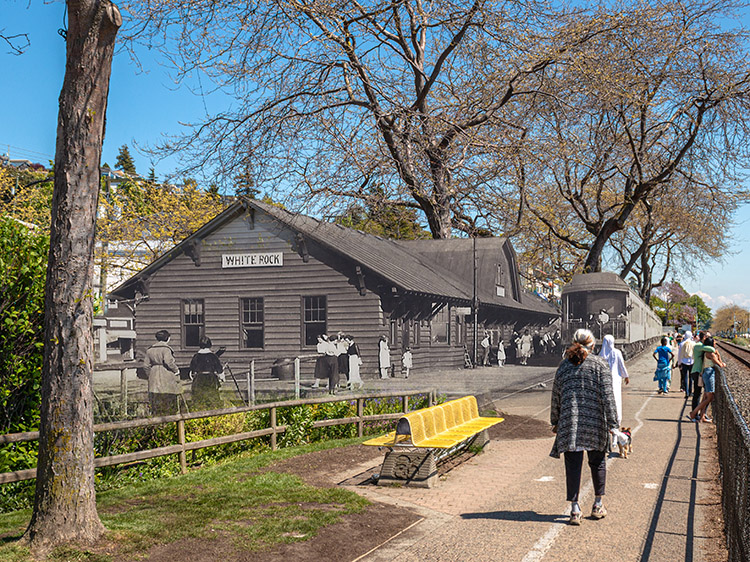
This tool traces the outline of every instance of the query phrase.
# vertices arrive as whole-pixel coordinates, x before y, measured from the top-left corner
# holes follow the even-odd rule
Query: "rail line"
[[[750,368],[750,349],[729,342],[717,340],[717,343],[720,349],[730,355],[744,365],[745,367]]]

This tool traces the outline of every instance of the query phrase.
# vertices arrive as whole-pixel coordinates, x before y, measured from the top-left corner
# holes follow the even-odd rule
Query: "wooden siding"
[[[255,359],[257,376],[270,375],[270,366],[275,359],[315,353],[315,348],[302,345],[303,296],[327,296],[327,333],[345,332],[353,335],[359,346],[364,363],[361,374],[366,377],[377,376],[377,344],[379,336],[390,332],[388,315],[382,311],[378,291],[387,290],[374,272],[365,272],[366,295],[360,295],[355,265],[309,240],[306,244],[308,254],[306,262],[298,250],[294,232],[262,213],[256,213],[252,227],[242,216],[230,221],[204,239],[200,245],[200,267],[196,266],[191,258],[181,255],[167,263],[152,276],[149,286],[149,299],[138,305],[136,319],[137,347],[144,350],[154,341],[153,336],[157,330],[168,329],[172,335],[171,343],[179,366],[187,366],[196,348],[184,349],[181,328],[181,303],[183,299],[203,299],[205,333],[211,338],[215,350],[222,346],[227,347],[221,361],[229,361],[235,372],[246,370],[251,359]],[[423,323],[420,348],[414,348],[414,369],[419,370],[463,365],[463,348],[454,346],[430,346],[429,323]],[[262,350],[241,348],[240,298],[262,296],[264,307],[264,346]],[[283,267],[221,268],[222,254],[235,254],[257,252],[283,252]],[[398,376],[401,364],[401,341],[391,342],[392,361]],[[303,364],[303,377],[308,379],[312,375],[313,361]]]

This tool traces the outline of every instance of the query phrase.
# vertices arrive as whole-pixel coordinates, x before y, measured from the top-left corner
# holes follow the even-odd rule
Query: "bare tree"
[[[99,183],[99,170],[111,66],[116,34],[122,22],[118,8],[108,0],[67,0],[68,17],[66,69],[61,95],[58,121],[50,249],[46,283],[44,360],[42,372],[42,402],[35,502],[31,521],[25,536],[34,552],[43,552],[67,541],[89,542],[99,537],[103,529],[97,513],[94,482],[92,363],[93,357],[93,302],[92,291],[94,234]]]
[[[582,271],[599,271],[613,235],[627,227],[640,205],[651,203],[659,189],[667,186],[686,195],[701,192],[696,204],[716,202],[743,192],[742,173],[748,164],[747,137],[749,68],[744,31],[727,30],[718,25],[732,13],[733,2],[677,2],[648,6],[631,11],[628,20],[608,34],[594,37],[581,48],[585,51],[572,65],[556,68],[556,96],[546,98],[543,119],[530,136],[538,155],[537,168],[541,168],[532,194],[524,197],[529,211],[561,242],[585,253]]]
[[[368,206],[387,204],[421,209],[435,238],[450,237],[452,227],[472,231],[489,192],[496,196],[507,166],[500,154],[514,145],[524,131],[517,121],[528,113],[523,109],[540,89],[546,72],[578,46],[615,22],[617,18],[593,18],[552,11],[541,2],[478,0],[472,2],[405,0],[367,0],[229,3],[204,0],[142,2],[133,0],[128,8],[155,32],[149,36],[154,44],[161,40],[181,79],[193,72],[209,74],[218,89],[236,96],[236,106],[193,126],[192,133],[161,148],[191,155],[192,167],[215,166],[224,171],[256,169],[258,186],[267,181],[290,188],[300,197],[317,196],[344,209],[353,197]]]

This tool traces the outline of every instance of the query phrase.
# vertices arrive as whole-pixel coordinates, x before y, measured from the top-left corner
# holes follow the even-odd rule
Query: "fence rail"
[[[177,424],[177,444],[116,455],[95,458],[94,463],[96,468],[140,461],[174,454],[178,455],[182,473],[187,472],[186,452],[190,451],[262,437],[271,436],[271,450],[277,449],[277,436],[287,431],[287,426],[276,424],[278,409],[334,402],[356,401],[357,414],[353,416],[314,421],[312,425],[314,429],[339,425],[356,424],[358,436],[362,438],[365,422],[396,420],[409,410],[409,398],[415,396],[427,396],[430,407],[435,403],[436,391],[431,389],[367,394],[363,395],[317,398],[283,401],[198,412],[97,424],[93,427],[96,433],[153,426],[171,423]],[[242,413],[269,409],[270,427],[262,429],[196,441],[185,442],[185,421]],[[401,397],[401,411],[396,413],[364,415],[364,405],[366,400]],[[0,484],[16,482],[36,478],[36,468],[13,472],[0,473]],[[39,431],[0,435],[0,445],[39,440]]]
[[[716,394],[716,403],[713,411],[717,429],[717,436],[722,488],[722,503],[729,555],[729,562],[745,562],[750,560],[750,429],[744,419],[727,382],[726,375],[721,371],[721,376],[717,377]]]

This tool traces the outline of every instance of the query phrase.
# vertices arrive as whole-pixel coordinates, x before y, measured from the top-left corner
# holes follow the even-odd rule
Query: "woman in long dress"
[[[381,334],[379,342],[379,354],[378,352],[380,375],[381,380],[389,377],[389,371],[391,366],[390,351],[388,344],[387,337]]]
[[[362,363],[358,346],[351,335],[344,336],[349,343],[347,351],[349,362],[349,374],[348,385],[351,390],[354,390],[355,386],[360,389],[362,389],[364,385],[360,373],[360,367]]]
[[[519,342],[519,357],[521,358],[520,365],[527,365],[527,360],[531,357],[532,353],[532,347],[533,339],[528,330],[524,330],[524,335],[520,337]]]
[[[624,381],[626,385],[629,384],[629,377],[621,351],[615,348],[615,340],[613,335],[605,335],[603,341],[602,347],[599,355],[609,364],[612,376],[612,385],[615,398],[617,413],[618,428],[622,422],[622,382]]]

